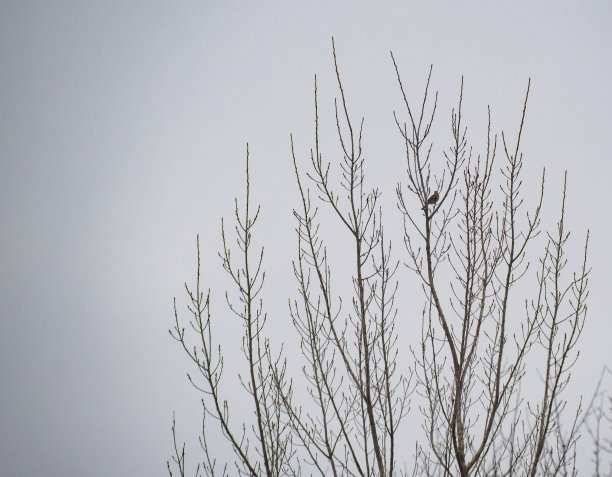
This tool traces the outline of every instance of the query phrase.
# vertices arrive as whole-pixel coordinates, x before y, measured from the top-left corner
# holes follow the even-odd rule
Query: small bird
[[[426,205],[421,209],[424,210],[429,205],[431,205],[436,204],[439,199],[439,196],[438,191],[435,191],[427,200]]]

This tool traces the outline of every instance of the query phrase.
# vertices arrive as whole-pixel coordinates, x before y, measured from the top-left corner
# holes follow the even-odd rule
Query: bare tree
[[[545,177],[542,173],[539,198],[529,212],[524,212],[521,141],[529,91],[529,83],[516,139],[512,142],[501,133],[502,167],[497,167],[498,137],[492,133],[490,110],[486,152],[473,155],[462,119],[463,79],[457,109],[451,112],[451,146],[438,152],[430,138],[436,114],[437,94],[430,98],[431,69],[422,99],[416,109],[409,103],[395,59],[391,54],[407,118],[394,117],[405,148],[407,183],[397,187],[398,206],[403,218],[407,264],[421,280],[424,298],[420,347],[413,349],[414,365],[398,360],[396,317],[415,317],[415,310],[398,311],[396,304],[398,260],[392,258],[391,241],[385,240],[379,190],[367,188],[362,142],[364,119],[354,120],[349,108],[332,39],[333,57],[339,96],[333,103],[341,160],[330,164],[320,146],[319,99],[316,76],[314,88],[315,135],[307,172],[302,171],[291,135],[291,151],[299,200],[296,210],[297,256],[293,264],[298,296],[289,300],[289,313],[301,344],[303,378],[289,377],[283,351],[274,355],[266,335],[266,318],[260,295],[265,280],[262,249],[253,256],[252,239],[259,212],[250,203],[249,153],[247,145],[246,202],[242,211],[235,201],[236,257],[222,222],[223,250],[219,256],[239,295],[236,303],[226,291],[227,307],[243,324],[242,348],[248,374],[241,381],[252,410],[251,422],[230,422],[230,404],[222,395],[223,354],[212,333],[217,314],[211,311],[210,292],[201,291],[200,250],[195,287],[186,286],[191,317],[187,331],[175,306],[175,324],[171,333],[194,363],[200,377],[188,379],[202,395],[203,419],[200,441],[205,458],[195,469],[195,475],[228,475],[232,470],[228,462],[217,463],[210,446],[209,419],[215,421],[235,454],[234,464],[237,474],[255,476],[305,475],[392,476],[405,473],[406,462],[397,460],[412,453],[398,439],[398,428],[409,409],[412,390],[418,390],[425,439],[417,444],[413,475],[452,476],[575,475],[575,451],[582,414],[569,412],[563,394],[578,354],[576,345],[585,321],[588,278],[586,259],[588,233],[579,270],[566,274],[565,183],[559,220],[554,233],[549,233],[534,274],[537,290],[533,297],[525,298],[519,283],[530,278],[527,255],[539,233]],[[327,208],[345,233],[346,245],[353,257],[352,270],[332,269],[318,216],[320,206]],[[521,395],[521,383],[527,379],[527,357],[541,372],[538,394]],[[178,446],[173,423],[174,455],[168,472],[186,476],[184,446]],[[337,296],[336,285],[349,282],[352,286],[351,295]]]
[[[407,121],[395,120],[406,150],[407,186],[397,188],[398,203],[405,220],[405,243],[409,258],[408,266],[420,277],[426,296],[421,349],[416,354],[419,387],[427,403],[422,410],[428,447],[420,447],[420,472],[429,475],[555,475],[575,443],[575,418],[567,446],[556,447],[550,442],[559,431],[559,418],[566,405],[561,395],[569,380],[569,372],[577,357],[576,344],[585,321],[588,277],[586,263],[587,237],[580,269],[564,280],[562,274],[566,266],[565,247],[569,234],[564,225],[565,191],[564,187],[560,217],[555,233],[550,234],[537,271],[538,292],[534,298],[524,300],[524,309],[514,310],[512,296],[517,284],[528,272],[527,248],[538,234],[544,185],[543,172],[539,200],[530,212],[523,213],[522,180],[523,157],[520,147],[529,91],[528,86],[517,136],[512,144],[502,131],[503,163],[501,168],[500,201],[495,201],[497,136],[492,137],[490,111],[486,151],[475,157],[468,146],[467,131],[462,122],[463,80],[460,87],[458,107],[451,114],[451,146],[445,151],[443,164],[436,160],[429,136],[435,119],[437,92],[432,101],[429,92],[431,69],[419,109],[410,107],[395,58],[391,54],[407,115]],[[516,402],[519,385],[524,377],[527,356],[534,347],[541,348],[543,374],[540,399],[535,402]],[[409,206],[410,197],[417,207]]]
[[[264,284],[265,274],[262,269],[263,247],[259,253],[254,263],[251,250],[253,229],[259,216],[259,206],[253,214],[250,202],[249,150],[247,144],[246,197],[243,216],[235,199],[235,231],[239,265],[235,263],[222,220],[223,251],[219,254],[224,270],[228,273],[236,287],[239,295],[238,304],[233,303],[226,291],[227,308],[243,323],[242,351],[248,366],[248,376],[240,381],[246,394],[250,396],[254,411],[254,422],[248,426],[244,422],[236,428],[230,424],[228,400],[222,398],[219,387],[224,367],[223,356],[220,346],[214,344],[213,340],[209,289],[205,295],[200,286],[200,259],[199,236],[197,242],[197,269],[195,290],[184,284],[190,302],[188,309],[192,316],[189,325],[196,335],[196,344],[189,344],[185,328],[181,325],[175,303],[175,327],[170,332],[194,363],[200,375],[198,380],[187,375],[193,386],[202,393],[203,419],[200,441],[206,460],[196,468],[196,476],[201,469],[205,475],[228,475],[227,463],[218,471],[216,460],[209,451],[206,419],[210,417],[217,421],[224,436],[229,442],[236,456],[234,464],[239,475],[257,475],[276,476],[292,474],[290,462],[293,455],[292,436],[282,419],[282,387],[275,385],[284,377],[284,368],[279,357],[273,358],[268,341],[262,335],[267,316],[263,311],[262,302],[258,297]],[[185,464],[184,445],[180,453],[176,441],[175,426],[173,430],[175,454],[173,458],[181,476],[185,475]],[[173,475],[169,461],[168,472]]]
[[[308,363],[304,370],[316,410],[306,415],[299,414],[291,401],[286,401],[287,409],[294,432],[322,475],[394,475],[396,460],[396,431],[408,408],[410,368],[405,376],[398,371],[395,325],[396,309],[394,303],[397,283],[392,280],[398,265],[391,260],[391,244],[384,241],[381,211],[377,203],[380,193],[376,189],[366,192],[362,144],[363,118],[357,127],[348,110],[347,101],[340,76],[334,47],[334,63],[340,98],[335,101],[335,118],[342,156],[340,182],[335,187],[330,178],[330,164],[325,161],[319,146],[318,94],[315,77],[315,146],[310,155],[313,172],[307,175],[317,192],[321,202],[331,208],[344,229],[354,257],[352,309],[343,313],[341,298],[335,298],[332,292],[332,272],[327,259],[327,250],[320,236],[316,217],[318,209],[311,204],[311,191],[302,184],[292,141],[292,153],[302,208],[293,212],[298,222],[298,258],[294,265],[294,272],[299,285],[299,299],[290,304],[294,324],[300,334],[303,353]]]

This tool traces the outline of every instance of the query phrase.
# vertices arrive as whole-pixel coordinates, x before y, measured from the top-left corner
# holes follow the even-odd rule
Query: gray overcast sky
[[[474,144],[482,146],[487,104],[492,105],[494,128],[515,133],[528,76],[533,80],[524,141],[527,199],[535,195],[541,167],[547,167],[546,226],[555,220],[564,169],[569,169],[568,218],[575,241],[570,252],[578,259],[582,237],[591,228],[592,289],[589,319],[582,338],[583,353],[571,387],[574,395],[591,390],[604,361],[612,365],[609,272],[612,268],[610,212],[612,86],[612,4],[608,2],[344,2],[4,2],[0,3],[0,463],[5,476],[117,476],[164,475],[169,454],[171,411],[176,408],[180,435],[191,442],[199,423],[198,397],[186,382],[187,361],[166,333],[172,322],[172,296],[182,297],[182,283],[193,278],[195,234],[200,232],[207,285],[224,284],[217,262],[220,216],[231,216],[234,195],[242,196],[245,142],[251,142],[254,198],[264,206],[258,240],[266,245],[268,278],[266,305],[278,330],[289,333],[286,302],[294,288],[289,265],[295,249],[291,209],[298,204],[290,162],[289,135],[293,131],[300,156],[304,161],[313,138],[313,75],[319,74],[322,106],[329,125],[334,90],[330,36],[336,37],[339,59],[352,113],[366,116],[365,139],[371,182],[380,186],[388,205],[387,220],[399,220],[393,205],[395,183],[402,174],[402,144],[394,128],[392,111],[402,108],[388,52],[393,49],[413,100],[418,100],[430,64],[434,64],[433,87],[440,91],[439,130],[447,135],[450,109],[456,100],[461,74],[465,79],[464,103]],[[219,328],[229,350],[236,349],[236,324],[223,322]],[[216,288],[217,310],[222,311],[222,289]],[[336,152],[332,129],[327,144]]]

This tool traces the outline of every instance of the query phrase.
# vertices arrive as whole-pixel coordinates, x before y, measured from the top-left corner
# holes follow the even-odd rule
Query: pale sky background
[[[573,232],[568,258],[579,261],[584,234],[591,229],[591,295],[580,360],[568,395],[573,399],[592,390],[603,364],[612,364],[610,297],[612,218],[609,203],[612,169],[609,122],[612,117],[612,6],[611,2],[363,2],[2,2],[0,8],[0,473],[4,476],[163,476],[171,452],[171,411],[176,410],[179,436],[189,442],[189,463],[194,463],[199,419],[198,396],[185,380],[189,363],[169,336],[174,295],[184,304],[182,283],[194,277],[196,233],[201,234],[205,286],[213,287],[214,308],[220,313],[219,335],[228,350],[227,378],[233,382],[240,328],[223,309],[224,278],[218,261],[220,217],[231,217],[234,196],[243,197],[245,143],[251,143],[253,198],[264,207],[256,240],[266,246],[266,306],[271,316],[270,336],[278,342],[291,335],[286,301],[294,292],[290,263],[296,249],[292,208],[299,204],[290,159],[289,134],[293,132],[303,166],[313,139],[313,76],[319,74],[322,113],[328,125],[335,93],[330,40],[334,35],[350,107],[357,119],[364,114],[368,180],[382,189],[387,221],[399,223],[393,191],[403,172],[402,146],[391,113],[402,108],[388,50],[394,51],[413,102],[419,100],[429,64],[434,64],[433,88],[441,91],[436,133],[448,139],[450,109],[455,103],[461,75],[465,77],[464,108],[475,146],[482,146],[487,104],[492,105],[494,129],[515,133],[528,77],[533,79],[524,138],[526,200],[534,199],[542,166],[548,168],[544,226],[555,223],[564,169],[569,171],[567,221]],[[419,311],[403,310],[408,329],[418,335]],[[338,157],[334,130],[325,130],[328,158]],[[398,236],[394,240],[396,257],[406,259]],[[405,284],[402,294],[415,293]]]

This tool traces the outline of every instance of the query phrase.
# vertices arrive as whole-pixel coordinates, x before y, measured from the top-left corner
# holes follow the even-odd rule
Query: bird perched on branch
[[[432,205],[436,204],[439,199],[439,196],[438,191],[435,191],[427,200],[426,205],[421,209],[423,210],[430,205]]]

